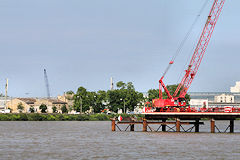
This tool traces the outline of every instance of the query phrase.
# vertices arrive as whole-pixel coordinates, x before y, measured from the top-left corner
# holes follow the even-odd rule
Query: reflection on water
[[[227,133],[215,134],[208,133],[210,129],[208,121],[205,121],[205,125],[200,127],[201,133],[177,133],[149,132],[145,133],[141,132],[111,132],[111,122],[0,122],[0,159],[70,159],[68,160],[77,159],[240,159],[240,133],[231,134]],[[217,121],[216,123],[221,130],[225,130],[229,122],[227,121]],[[240,122],[236,120],[235,127],[237,132],[240,132]],[[135,127],[139,131],[142,129],[140,125]],[[151,126],[154,128],[158,126]],[[187,128],[191,126],[184,126]],[[123,128],[125,126],[119,126]]]

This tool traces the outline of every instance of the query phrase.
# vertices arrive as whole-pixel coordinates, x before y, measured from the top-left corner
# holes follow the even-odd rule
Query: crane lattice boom
[[[214,29],[222,9],[224,4],[225,0],[214,0],[214,3],[212,7],[206,23],[201,36],[195,50],[185,75],[180,83],[173,96],[174,97],[176,97],[180,89],[180,93],[179,97],[184,98],[196,74],[203,58],[205,52],[210,40]]]

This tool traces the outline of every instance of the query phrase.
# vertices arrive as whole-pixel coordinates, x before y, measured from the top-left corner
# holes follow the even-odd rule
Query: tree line
[[[76,93],[72,91],[68,91],[67,94],[71,94],[73,95],[72,100],[74,101],[73,106],[72,106],[75,111],[79,112],[83,112],[83,113],[87,111],[91,108],[93,109],[94,113],[99,113],[103,111],[105,110],[103,109],[110,109],[108,110],[116,113],[119,109],[122,109],[122,111],[132,111],[138,106],[143,106],[145,102],[149,101],[150,102],[154,99],[159,97],[159,90],[157,89],[149,89],[147,93],[147,96],[144,96],[143,93],[136,91],[134,86],[132,82],[123,83],[125,82],[121,81],[120,81],[116,83],[116,89],[107,91],[101,90],[95,92],[93,91],[89,91],[85,88],[81,86],[82,87],[79,87]],[[178,85],[169,85],[170,86],[166,86],[172,95],[176,89]],[[186,94],[186,99],[190,101],[190,96]],[[166,98],[167,96],[165,92],[163,92],[163,98]]]

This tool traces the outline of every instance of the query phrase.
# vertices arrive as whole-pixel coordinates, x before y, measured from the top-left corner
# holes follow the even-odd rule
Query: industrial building
[[[192,106],[199,107],[203,107],[204,105],[207,107],[220,107],[229,106],[236,107],[240,107],[240,81],[238,81],[235,86],[230,88],[230,92],[191,92],[187,93],[189,94],[191,98],[190,105]]]

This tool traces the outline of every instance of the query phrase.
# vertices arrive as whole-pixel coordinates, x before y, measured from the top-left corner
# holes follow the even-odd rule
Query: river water
[[[69,160],[78,159],[165,159],[206,159],[210,160],[215,159],[240,159],[240,133],[231,134],[227,133],[213,134],[209,133],[209,121],[205,121],[205,125],[200,127],[201,133],[181,133],[145,132],[111,132],[111,122],[83,122],[75,121],[65,122],[61,121],[57,122],[24,122],[0,122],[0,160],[15,159],[31,159],[35,160],[50,159],[54,160],[63,159]],[[217,121],[216,123],[221,130],[224,130],[227,126],[229,122],[225,121]],[[237,132],[240,132],[240,121],[235,121],[235,128]],[[139,131],[143,128],[139,125],[134,128]],[[119,126],[123,129],[127,126]],[[152,128],[157,128],[157,126],[152,126]],[[185,125],[186,129],[190,127]]]

